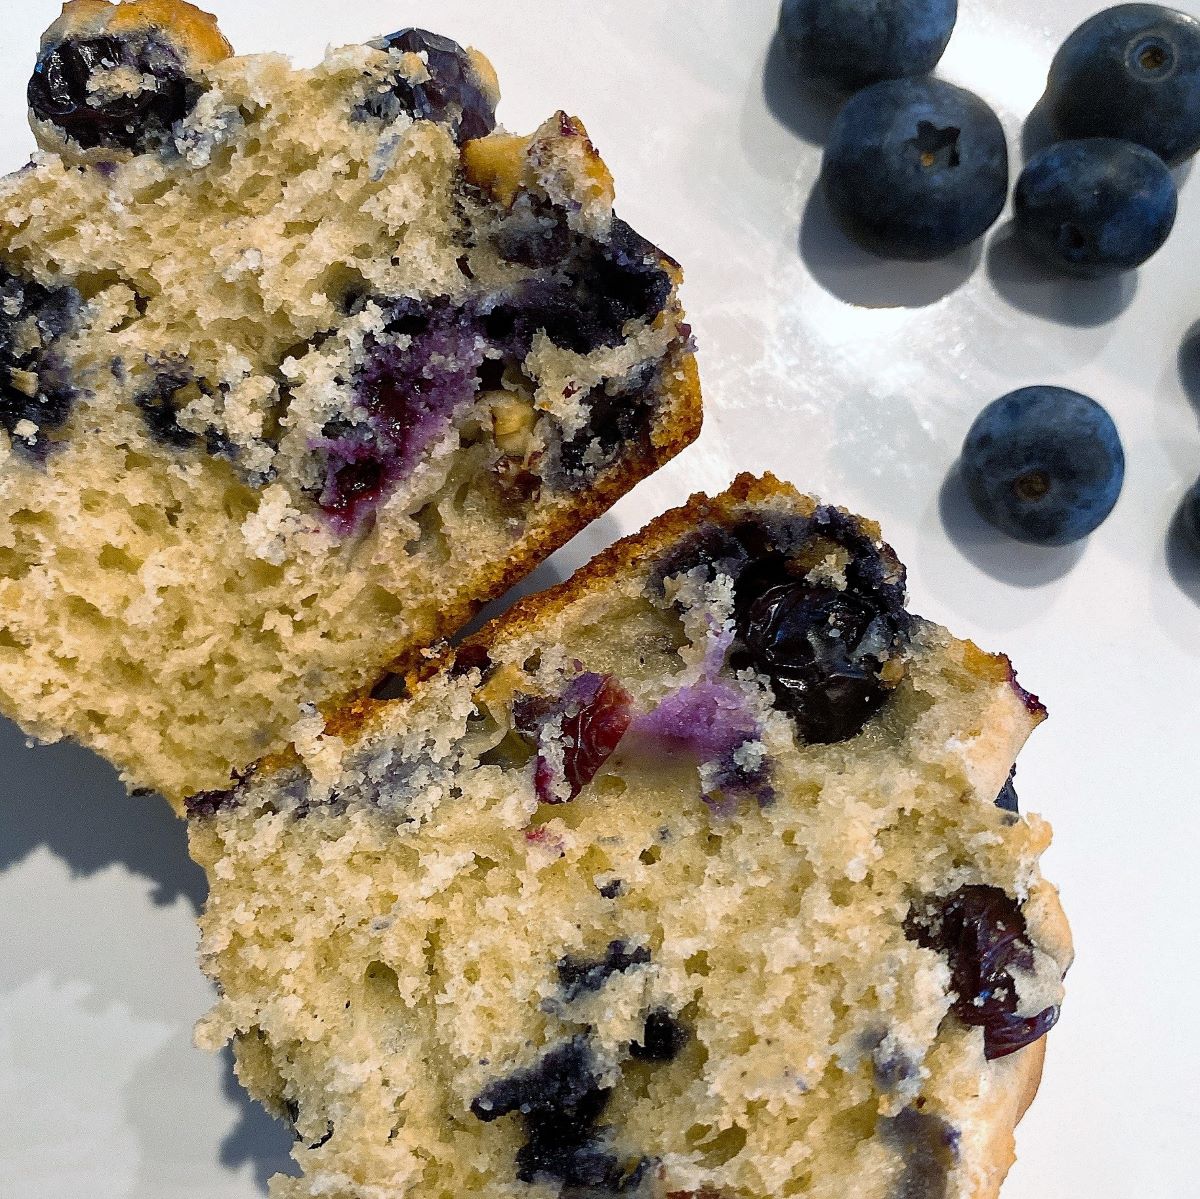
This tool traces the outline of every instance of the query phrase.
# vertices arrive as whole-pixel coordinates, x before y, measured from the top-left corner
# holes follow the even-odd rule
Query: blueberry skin
[[[943,56],[957,19],[957,0],[783,0],[780,16],[780,32],[789,51],[807,78],[848,93],[877,81],[929,74]]]
[[[846,231],[871,251],[886,257],[920,260],[939,258],[975,241],[994,223],[1004,206],[1008,187],[1008,152],[1003,128],[993,110],[976,95],[938,79],[884,81],[860,91],[845,104],[835,121],[824,157],[823,184],[832,212]]]
[[[1052,62],[1047,83],[1046,102],[1051,123],[1059,138],[1113,137],[1135,142],[1155,152],[1171,167],[1200,150],[1200,21],[1176,10],[1153,4],[1125,4],[1103,11],[1081,25],[1067,39]]]
[[[1097,138],[1057,143],[1035,156],[1023,170],[1015,190],[1015,220],[1021,235],[1038,258],[1071,273],[1094,278],[1138,268],[1162,247],[1174,226],[1178,205],[1177,189],[1169,169],[1157,155],[1137,144],[1113,139]]]
[[[1096,530],[1117,503],[1124,479],[1124,454],[1117,429],[1107,412],[1092,399],[1062,387],[1032,386],[1010,393],[987,406],[971,427],[964,444],[961,465],[966,489],[985,521],[1022,542],[1061,547],[1079,540]]]

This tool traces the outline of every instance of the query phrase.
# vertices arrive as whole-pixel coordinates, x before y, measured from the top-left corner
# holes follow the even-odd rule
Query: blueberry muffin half
[[[1037,870],[1051,831],[1037,816],[1019,816],[1011,777],[1014,755],[1045,713],[1008,664],[906,611],[904,570],[873,525],[775,482],[744,477],[717,499],[698,497],[607,552],[564,585],[523,603],[447,657],[408,678],[407,699],[359,704],[325,727],[317,716],[290,753],[263,765],[234,788],[190,801],[190,848],[210,877],[201,956],[222,997],[199,1031],[211,1047],[233,1040],[243,1083],[294,1130],[302,1179],[275,1178],[273,1197],[630,1195],[757,1199],[791,1194],[846,1199],[990,1199],[1013,1161],[1013,1130],[1039,1083],[1045,1035],[1057,1018],[1072,945],[1056,893]]]
[[[295,70],[279,55],[234,57],[212,18],[180,0],[73,0],[45,36],[27,94],[41,152],[0,186],[0,708],[42,739],[69,734],[109,756],[132,783],[179,797],[218,785],[287,738],[305,702],[361,694],[393,663],[455,628],[697,435],[701,410],[690,336],[677,299],[680,268],[613,213],[613,181],[578,119],[558,112],[529,137],[496,128],[497,80],[483,56],[416,28],[334,51],[314,70]]]

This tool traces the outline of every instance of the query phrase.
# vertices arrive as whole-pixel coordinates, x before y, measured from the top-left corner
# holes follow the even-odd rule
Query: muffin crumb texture
[[[192,853],[207,871],[212,892],[202,923],[202,960],[222,995],[198,1034],[212,1048],[232,1040],[244,1085],[294,1132],[302,1177],[273,1180],[275,1199],[628,1194],[685,1199],[827,1196],[831,1199],[993,1199],[1013,1158],[1013,1130],[1038,1085],[1045,1034],[1057,1018],[1072,947],[1056,894],[1037,869],[1051,832],[1039,817],[1014,813],[1013,758],[1044,713],[1007,663],[907,612],[903,569],[874,526],[774,482],[744,477],[716,500],[700,497],[604,554],[567,584],[523,603],[438,663],[410,675],[405,700],[360,702],[229,790],[196,796],[188,811]]]
[[[497,79],[484,56],[419,29],[332,51],[318,67],[299,71],[278,55],[234,57],[210,17],[176,0],[74,0],[44,37],[28,92],[39,153],[0,187],[0,707],[38,738],[74,737],[111,758],[132,785],[155,787],[174,799],[217,786],[287,740],[305,706],[366,692],[387,667],[452,631],[696,435],[701,415],[690,337],[678,303],[679,266],[614,215],[612,181],[579,120],[557,112],[529,137],[496,127]]]

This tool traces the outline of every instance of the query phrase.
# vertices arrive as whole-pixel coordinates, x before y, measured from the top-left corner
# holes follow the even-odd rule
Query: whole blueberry
[[[1119,497],[1124,477],[1124,455],[1117,429],[1107,412],[1093,400],[1074,391],[1051,385],[1022,388],[993,402],[979,415],[968,433],[962,452],[962,469],[966,488],[981,515],[996,528],[1024,542],[1057,546],[1073,543],[1094,531],[1110,513]]]
[[[1015,192],[1015,216],[1018,229],[1037,258],[1076,274],[1095,278],[1137,268],[1161,248],[1173,228],[1178,206],[1177,190],[1169,169],[1155,153],[1133,143],[1105,137],[1056,143],[1035,156],[1020,175]]]
[[[848,233],[870,250],[890,258],[931,259],[944,256],[976,240],[994,223],[1005,203],[1008,185],[1008,155],[1004,132],[994,111],[976,95],[938,79],[884,81],[860,91],[845,104],[835,121],[825,154],[822,183],[832,211]]]
[[[957,19],[957,0],[783,0],[780,16],[780,31],[788,49],[807,78],[849,92],[882,80],[929,74],[943,56]]]
[[[1200,21],[1177,10],[1153,4],[1124,4],[1105,10],[1085,22],[1068,37],[1052,62],[1047,85],[1046,99],[1050,121],[1061,138],[1110,137],[1132,141],[1149,148],[1172,166],[1200,150]]]

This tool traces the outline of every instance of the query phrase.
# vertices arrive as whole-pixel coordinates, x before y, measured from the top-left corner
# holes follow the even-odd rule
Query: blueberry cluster
[[[957,16],[957,4],[938,0],[783,0],[779,34],[805,79],[850,95],[833,124],[824,157],[821,183],[832,212],[848,235],[881,257],[916,260],[944,257],[982,237],[1004,209],[1009,179],[1007,143],[998,116],[976,95],[930,76],[948,42]],[[1064,274],[1093,279],[1139,268],[1165,244],[1175,224],[1179,199],[1172,170],[1200,150],[1200,21],[1168,7],[1141,3],[1117,5],[1089,19],[1068,37],[1053,60],[1042,105],[1056,140],[1027,161],[1014,188],[1014,225],[1023,245],[1034,259]],[[1124,455],[1114,422],[1095,401],[1061,387],[1029,387],[999,399],[979,416],[963,445],[962,472],[968,492],[982,516],[1004,533],[1031,543],[1060,546],[1087,536],[1109,516],[1124,483]],[[1200,482],[1183,506],[1186,519],[1200,506]]]
[[[622,1159],[612,1150],[609,1130],[598,1123],[610,1100],[612,1088],[602,1085],[601,1070],[587,1036],[581,1035],[547,1052],[537,1064],[499,1079],[487,1086],[471,1104],[471,1113],[486,1124],[514,1113],[520,1115],[527,1139],[517,1154],[517,1177],[521,1182],[557,1184],[612,1194],[627,1193],[636,1189],[651,1164],[646,1158]]]
[[[853,94],[837,115],[824,156],[823,183],[831,209],[849,235],[881,256],[910,259],[940,258],[981,238],[1001,214],[1009,188],[1008,152],[1004,133],[996,114],[978,96],[930,76],[948,42],[958,10],[950,0],[784,0],[780,33],[806,79]],[[1052,64],[1044,103],[1058,141],[1032,158],[1020,176],[1015,195],[1016,225],[1031,252],[1060,270],[1093,277],[1137,268],[1159,250],[1172,230],[1178,204],[1171,169],[1200,148],[1200,21],[1158,5],[1128,4],[1099,13],[1069,37]]]

